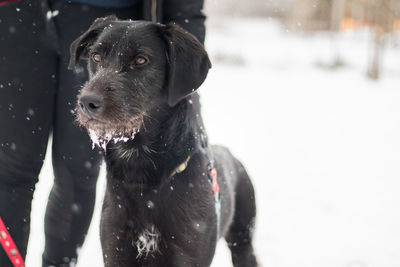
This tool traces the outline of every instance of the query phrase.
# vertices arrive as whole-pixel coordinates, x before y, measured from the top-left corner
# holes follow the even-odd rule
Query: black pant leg
[[[31,1],[27,0],[20,3],[8,4],[0,7],[0,162],[0,214],[9,230],[23,257],[25,257],[29,233],[30,213],[32,196],[45,155],[52,118],[54,104],[55,74],[57,63],[57,56],[51,44],[47,42],[44,21],[38,1]],[[12,266],[3,250],[0,248],[0,267]]]
[[[56,108],[53,137],[53,164],[55,175],[55,181],[50,195],[46,213],[45,224],[46,244],[43,256],[45,266],[51,265],[59,266],[70,261],[76,261],[77,255],[77,248],[81,247],[87,232],[92,216],[95,198],[97,179],[101,157],[97,149],[92,150],[88,135],[84,129],[80,129],[73,123],[74,117],[73,110],[76,104],[76,97],[81,86],[87,79],[87,73],[83,67],[79,68],[74,72],[67,69],[69,58],[69,45],[82,33],[88,29],[91,24],[96,18],[114,14],[123,19],[141,19],[141,7],[136,7],[119,9],[103,8],[80,4],[65,4],[66,1],[53,0],[54,9],[59,10],[59,15],[54,18],[55,25],[57,30],[61,54],[61,60],[59,68],[59,87],[57,91]],[[86,66],[83,61],[80,66]]]

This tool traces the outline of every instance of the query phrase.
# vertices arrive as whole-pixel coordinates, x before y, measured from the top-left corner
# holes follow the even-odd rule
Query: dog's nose
[[[83,95],[78,99],[78,103],[82,110],[89,115],[93,115],[94,114],[103,106],[103,102],[104,102],[103,96],[95,94],[85,94],[87,95]]]

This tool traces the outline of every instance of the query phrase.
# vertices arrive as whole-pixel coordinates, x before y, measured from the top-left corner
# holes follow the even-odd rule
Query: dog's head
[[[191,34],[174,24],[164,25],[141,21],[121,21],[113,16],[96,19],[89,29],[72,43],[70,49],[71,55],[69,68],[73,68],[80,59],[88,60],[89,81],[86,82],[78,96],[77,115],[77,121],[91,133],[92,140],[103,146],[111,140],[117,141],[130,139],[141,128],[143,121],[153,110],[173,107],[195,91],[203,83],[211,66],[208,56],[201,43]]]

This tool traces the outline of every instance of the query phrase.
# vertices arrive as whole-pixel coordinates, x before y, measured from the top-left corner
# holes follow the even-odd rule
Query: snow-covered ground
[[[211,141],[229,146],[235,155],[244,163],[253,179],[257,193],[258,213],[257,228],[255,234],[255,245],[261,266],[289,267],[400,267],[400,63],[400,48],[394,48],[392,42],[385,55],[383,79],[376,82],[365,79],[369,34],[365,31],[341,34],[337,40],[336,46],[340,49],[345,65],[343,69],[331,70],[320,66],[328,65],[333,57],[331,39],[326,33],[307,37],[286,31],[273,21],[265,19],[228,19],[209,23],[207,46],[213,62],[213,67],[201,91],[204,119]],[[43,245],[43,215],[52,177],[51,165],[47,159],[34,197],[30,243],[27,260],[27,267],[39,267]],[[104,190],[104,170],[98,185],[97,207],[87,241],[81,251],[79,267],[101,267],[102,263],[98,231],[99,217],[99,208]],[[220,242],[212,267],[230,266],[230,256],[224,243]]]

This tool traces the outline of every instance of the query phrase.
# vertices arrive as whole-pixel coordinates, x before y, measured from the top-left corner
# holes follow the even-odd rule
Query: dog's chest
[[[184,228],[181,222],[188,219],[178,210],[185,209],[180,201],[176,201],[176,197],[173,196],[175,189],[172,185],[169,185],[168,189],[171,193],[167,199],[158,197],[164,192],[160,192],[156,194],[142,195],[140,204],[136,203],[135,208],[136,212],[129,212],[134,233],[130,238],[130,242],[136,252],[136,259],[148,259],[162,254],[166,244],[171,243],[175,244],[181,240],[182,230]]]
[[[165,255],[165,252],[172,247],[186,248],[193,245],[206,231],[209,219],[212,214],[213,209],[209,198],[204,196],[210,193],[210,186],[207,178],[202,175],[198,177],[184,177],[185,179],[173,177],[169,179],[159,187],[142,187],[134,183],[120,182],[116,187],[109,187],[114,189],[111,199],[113,199],[114,212],[117,212],[117,217],[127,221],[131,233],[126,236],[128,242],[134,250],[135,258],[146,261],[161,255]]]

